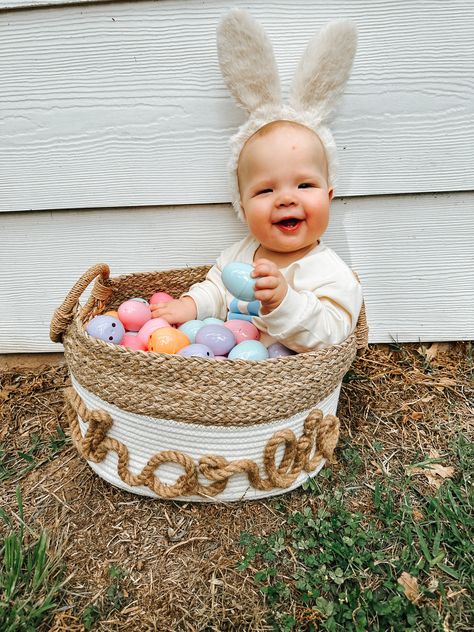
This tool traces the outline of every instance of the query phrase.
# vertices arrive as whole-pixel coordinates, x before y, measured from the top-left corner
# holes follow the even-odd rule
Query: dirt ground
[[[95,475],[78,454],[68,438],[63,440],[58,425],[68,434],[62,390],[68,383],[67,371],[60,356],[45,364],[42,359],[28,366],[17,361],[0,364],[0,444],[3,448],[4,479],[0,491],[0,505],[14,512],[16,507],[15,492],[18,483],[22,489],[25,520],[33,529],[48,527],[53,545],[59,548],[68,573],[73,574],[66,587],[66,606],[55,614],[51,630],[83,630],[83,611],[94,606],[98,614],[93,630],[268,630],[265,602],[248,571],[237,571],[237,562],[243,557],[238,538],[243,530],[262,535],[279,527],[283,515],[275,510],[274,502],[284,502],[289,512],[318,502],[301,489],[275,499],[231,504],[188,504],[144,498],[116,489]],[[469,343],[425,345],[373,345],[354,364],[343,385],[338,413],[341,423],[342,435],[336,458],[342,448],[357,447],[364,461],[364,469],[353,495],[353,505],[363,507],[374,480],[382,473],[395,476],[420,455],[427,455],[432,448],[442,455],[459,432],[472,437],[473,423],[472,373],[474,362],[474,347]],[[110,577],[110,565],[120,570],[120,585]],[[343,465],[337,461],[331,466],[336,473]]]

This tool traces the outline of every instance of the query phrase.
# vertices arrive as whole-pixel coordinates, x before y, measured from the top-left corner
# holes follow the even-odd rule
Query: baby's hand
[[[152,317],[156,318],[160,317],[165,319],[170,325],[175,324],[181,324],[187,321],[196,319],[197,311],[194,301],[190,296],[186,296],[179,299],[159,303],[150,305]]]
[[[252,277],[259,277],[255,284],[255,289],[254,293],[257,300],[261,301],[262,306],[260,310],[262,314],[268,314],[279,306],[287,293],[288,285],[286,280],[279,270],[275,263],[263,258],[255,261]]]

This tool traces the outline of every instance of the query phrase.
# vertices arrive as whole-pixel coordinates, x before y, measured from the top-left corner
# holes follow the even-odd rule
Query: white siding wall
[[[284,88],[288,86],[294,69],[310,35],[335,16],[353,19],[359,27],[359,47],[353,73],[333,126],[340,153],[341,168],[327,241],[362,276],[372,341],[468,339],[474,337],[474,247],[473,149],[474,143],[474,4],[469,1],[346,1],[246,2],[163,0],[159,2],[57,4],[56,2],[0,2],[0,279],[0,353],[58,350],[47,338],[50,315],[75,280],[89,265],[102,260],[110,264],[113,274],[212,262],[219,250],[241,236],[243,229],[230,212],[225,168],[228,137],[245,118],[226,91],[219,73],[215,45],[215,30],[219,17],[231,6],[249,6],[272,38]]]

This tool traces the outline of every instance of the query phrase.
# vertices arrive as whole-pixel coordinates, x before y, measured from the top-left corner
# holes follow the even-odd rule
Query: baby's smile
[[[271,223],[275,226],[284,232],[294,232],[301,224],[303,220],[299,218],[291,216],[292,217],[286,217],[282,219]]]

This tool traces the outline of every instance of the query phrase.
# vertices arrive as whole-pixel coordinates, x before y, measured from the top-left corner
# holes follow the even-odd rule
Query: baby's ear
[[[324,122],[334,109],[339,99],[349,78],[357,45],[357,30],[353,23],[346,21],[333,21],[328,24],[316,35],[309,42],[296,71],[291,91],[290,103],[296,110],[310,110]]]
[[[263,106],[280,105],[280,86],[278,72],[271,44],[262,27],[246,11],[235,9],[225,15],[218,26],[217,35],[218,56],[221,70],[226,85],[238,104],[250,113]]]

